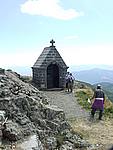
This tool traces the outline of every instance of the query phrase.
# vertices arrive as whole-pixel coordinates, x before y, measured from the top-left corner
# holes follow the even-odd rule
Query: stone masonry
[[[52,45],[49,47],[45,47],[41,54],[37,60],[34,64],[32,68],[33,78],[33,82],[37,88],[38,87],[40,89],[57,88],[64,88],[65,86],[65,78],[67,71],[68,67],[67,66],[63,60],[59,53],[53,44],[56,42],[52,40],[50,42]]]

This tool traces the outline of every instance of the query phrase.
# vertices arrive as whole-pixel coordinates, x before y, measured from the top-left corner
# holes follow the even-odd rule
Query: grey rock
[[[0,74],[4,74],[5,73],[5,69],[0,68]]]
[[[46,144],[46,148],[49,150],[51,150],[56,149],[57,145],[57,141],[55,137],[48,137],[45,144]]]
[[[8,121],[4,130],[3,131],[3,138],[8,140],[12,142],[15,141],[19,140],[20,139],[21,139],[22,134],[19,128],[20,128],[17,123],[13,122],[11,121],[12,120]]]
[[[50,150],[56,149],[57,150],[58,146],[57,135],[60,133],[63,138],[64,142],[62,147],[69,149],[69,148],[78,147],[84,147],[88,145],[77,135],[74,136],[70,131],[71,127],[70,126],[67,122],[65,118],[65,115],[62,109],[59,109],[57,106],[49,104],[49,99],[41,92],[30,84],[29,83],[25,83],[21,81],[19,75],[10,71],[5,71],[5,74],[0,74],[0,110],[4,110],[6,113],[6,117],[8,117],[8,123],[6,124],[6,128],[3,133],[3,137],[8,140],[11,141],[16,141],[20,140],[24,142],[23,140],[27,137],[33,135],[35,135],[39,137],[39,138],[37,142],[41,143],[37,146],[32,146],[31,150],[33,149],[37,149],[42,150],[46,147]]]
[[[66,140],[60,148],[60,150],[75,150],[74,146],[71,142],[67,141]]]

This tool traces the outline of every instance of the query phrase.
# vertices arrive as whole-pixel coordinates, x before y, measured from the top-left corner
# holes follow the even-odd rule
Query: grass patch
[[[68,121],[70,124],[72,128],[72,132],[71,130],[72,133],[77,135],[82,139],[86,139],[87,140],[89,136],[89,134],[86,129],[88,128],[87,125],[86,120],[82,118],[76,118],[74,119],[68,119]]]
[[[104,116],[106,117],[113,118],[113,106],[112,106],[108,108],[104,108]]]
[[[92,95],[92,91],[89,89],[90,90],[83,89],[79,89],[81,90],[77,90],[75,95],[77,98],[78,103],[85,109],[87,110],[91,109],[91,105],[88,101],[88,97],[90,99]]]

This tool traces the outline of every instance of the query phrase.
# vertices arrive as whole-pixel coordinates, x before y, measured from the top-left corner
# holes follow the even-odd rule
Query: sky
[[[60,54],[67,65],[68,66],[74,65],[97,64],[102,64],[113,65],[113,4],[113,0],[51,0],[1,0],[0,9],[0,68],[9,68],[13,66],[27,66],[32,67],[35,62],[45,47],[50,46],[50,40],[53,39],[55,40],[55,45]]]

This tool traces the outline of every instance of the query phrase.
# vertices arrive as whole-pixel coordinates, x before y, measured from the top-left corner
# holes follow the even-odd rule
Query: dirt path
[[[82,109],[79,104],[78,104],[74,95],[74,93],[69,93],[63,90],[64,91],[46,91],[44,92],[46,96],[50,99],[50,104],[55,105],[56,105],[60,108],[64,110],[67,120],[68,119],[77,117],[78,118],[85,118],[89,116],[89,113]]]
[[[89,121],[89,112],[87,112],[81,108],[81,107],[77,102],[76,98],[74,95],[74,93],[68,93],[64,91],[44,91],[45,95],[50,99],[50,104],[55,105],[56,105],[60,108],[63,109],[66,115],[66,117],[69,121],[74,131],[79,133],[79,134],[83,135],[84,138],[89,141],[89,143],[97,145],[101,145],[101,148],[98,147],[96,150],[109,150],[109,149],[113,144],[113,118],[112,120],[108,120],[98,121],[98,113],[96,117],[95,115],[95,119],[93,122]]]

